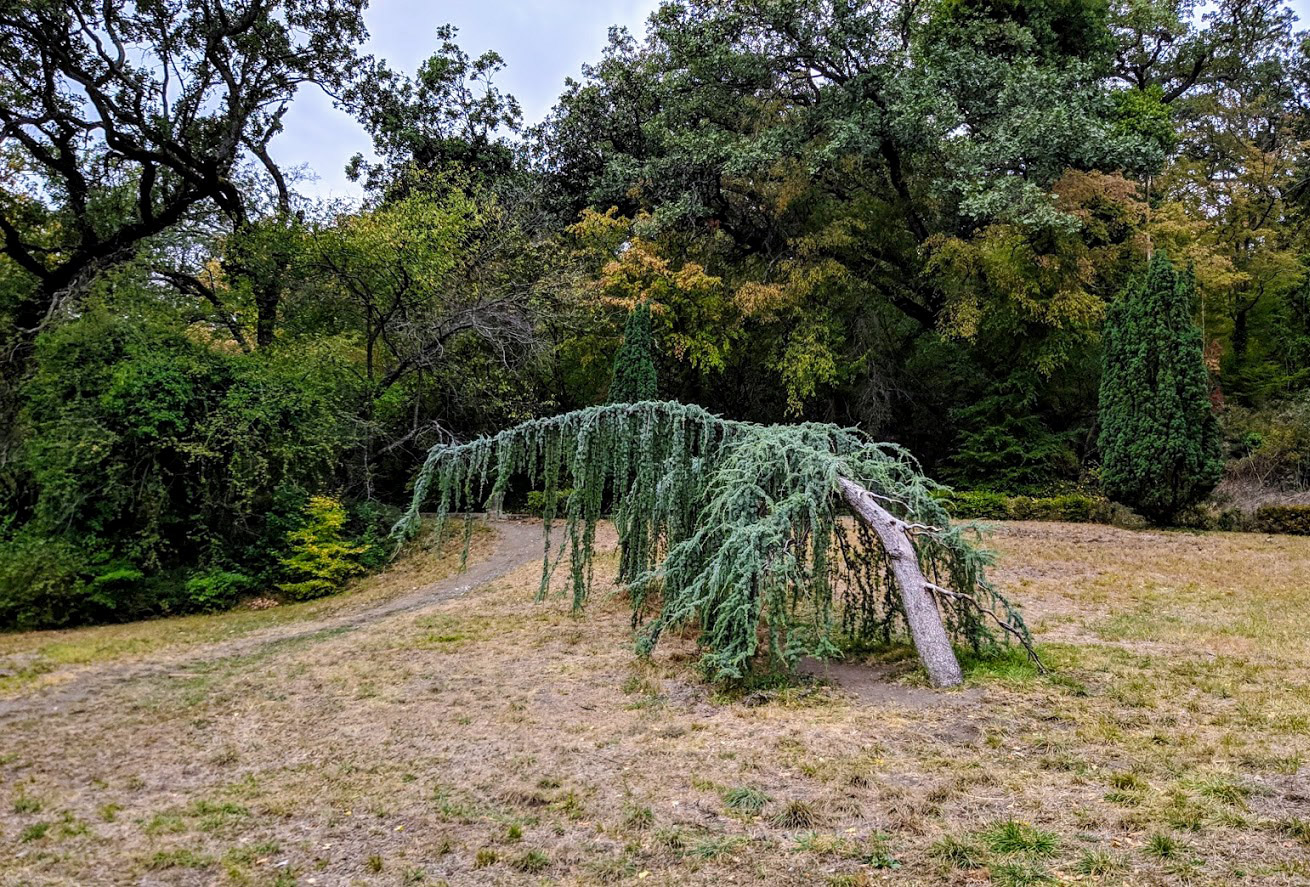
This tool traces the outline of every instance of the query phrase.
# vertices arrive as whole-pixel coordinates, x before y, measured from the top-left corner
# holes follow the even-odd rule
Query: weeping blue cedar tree
[[[651,310],[648,302],[640,301],[632,308],[626,320],[623,341],[614,363],[609,399],[610,403],[631,403],[654,400],[658,397],[657,386],[657,376],[653,355],[653,336],[651,322]]]
[[[936,600],[950,636],[979,650],[1015,638],[1032,654],[1031,639],[1020,615],[985,578],[990,555],[975,546],[976,530],[951,525],[935,494],[943,489],[923,475],[912,455],[897,446],[872,442],[860,431],[826,424],[764,425],[725,420],[698,407],[668,401],[597,406],[523,424],[465,444],[433,447],[417,477],[411,507],[394,528],[397,538],[408,538],[418,531],[420,507],[435,501],[438,528],[454,513],[484,505],[496,512],[514,475],[523,475],[544,492],[544,553],[539,595],[544,597],[556,567],[567,561],[574,607],[583,606],[592,583],[596,533],[604,502],[610,505],[620,545],[619,581],[629,590],[639,652],[649,654],[665,631],[698,626],[703,668],[714,679],[740,679],[761,658],[788,669],[804,656],[832,657],[842,638],[888,640],[905,625],[905,613],[886,551],[868,526],[843,520],[842,478],[860,484],[913,530],[910,534],[924,576],[941,593]],[[555,541],[560,489],[569,488],[562,539]]]
[[[1098,445],[1102,460],[1102,481],[1106,494],[1159,523],[1207,497],[1222,475],[1223,464],[1219,426],[1211,407],[1208,376],[1204,362],[1202,334],[1191,318],[1196,285],[1190,273],[1179,274],[1163,251],[1154,254],[1145,274],[1135,279],[1109,309],[1104,329],[1103,368],[1099,399],[1100,427]]]

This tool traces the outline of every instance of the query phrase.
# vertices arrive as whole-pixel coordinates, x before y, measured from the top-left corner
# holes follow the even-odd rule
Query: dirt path
[[[152,655],[149,661],[109,663],[82,667],[63,682],[21,697],[0,700],[0,723],[17,718],[62,712],[75,713],[108,688],[138,679],[161,676],[235,657],[248,656],[274,646],[319,635],[331,636],[371,625],[396,615],[416,611],[465,594],[508,573],[541,555],[541,525],[500,520],[492,524],[497,536],[492,554],[455,575],[363,609],[261,629],[239,638]]]

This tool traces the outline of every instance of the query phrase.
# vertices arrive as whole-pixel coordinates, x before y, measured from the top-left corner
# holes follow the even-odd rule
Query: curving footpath
[[[132,681],[168,675],[182,669],[191,668],[231,658],[256,654],[269,647],[331,631],[333,635],[371,625],[396,615],[416,611],[464,595],[542,556],[541,525],[506,520],[491,523],[498,537],[492,555],[469,565],[465,571],[361,610],[257,630],[239,638],[193,647],[169,657],[166,649],[161,656],[145,661],[88,666],[66,681],[16,698],[0,699],[0,721],[59,713],[76,713],[83,703],[112,688]]]

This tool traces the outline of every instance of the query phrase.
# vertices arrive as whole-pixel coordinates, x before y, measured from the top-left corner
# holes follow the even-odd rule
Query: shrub
[[[347,579],[365,571],[359,560],[367,546],[354,545],[342,537],[347,515],[339,500],[323,496],[315,496],[310,499],[306,509],[307,522],[304,526],[289,533],[287,539],[290,554],[281,561],[291,581],[280,583],[279,589],[295,600],[306,600],[332,593],[341,587]]]
[[[943,504],[953,518],[968,520],[1003,520],[1009,518],[1007,498],[1004,494],[987,491],[952,491],[943,495]]]
[[[1310,535],[1310,505],[1265,505],[1256,510],[1255,517],[1255,524],[1261,532],[1297,535]]]
[[[544,515],[547,503],[545,491],[534,490],[527,493],[527,510],[534,515]],[[574,491],[570,489],[561,489],[556,492],[556,501],[555,505],[556,513],[563,513],[567,508]]]
[[[1216,519],[1216,529],[1227,531],[1248,531],[1253,529],[1253,519],[1239,508],[1228,508],[1219,512]]]
[[[348,528],[364,550],[360,553],[359,562],[367,570],[377,570],[384,566],[395,551],[395,543],[390,534],[391,529],[402,514],[399,508],[374,501],[367,500],[350,506]]]
[[[1231,460],[1228,467],[1229,476],[1236,479],[1253,481],[1264,487],[1296,489],[1310,485],[1310,400],[1303,398],[1251,410],[1236,406],[1230,407],[1225,416],[1225,430],[1229,440],[1228,449]]]
[[[87,566],[81,553],[73,545],[58,539],[43,539],[31,534],[21,534],[14,539],[0,543],[0,626],[22,629],[59,627],[93,618],[96,610],[86,578]]]
[[[236,604],[239,598],[250,591],[255,585],[255,580],[244,574],[218,569],[212,569],[192,576],[186,583],[186,601],[190,609],[202,611],[215,611],[229,608]]]
[[[1012,496],[990,491],[953,491],[942,496],[946,509],[955,519],[976,520],[1034,520],[1076,522],[1108,522],[1113,514],[1109,504],[1106,500],[1083,493],[1068,493],[1050,497]]]
[[[1098,447],[1102,458],[1102,482],[1109,497],[1129,505],[1154,521],[1167,521],[1183,509],[1204,499],[1216,485],[1223,471],[1220,430],[1212,409],[1201,334],[1191,317],[1195,286],[1190,275],[1179,275],[1163,252],[1156,252],[1145,275],[1136,279],[1109,309],[1104,329],[1103,373],[1100,390]]]
[[[1101,519],[1106,512],[1103,501],[1084,494],[1072,493],[1051,497],[1037,497],[1019,496],[1010,498],[1007,502],[1007,509],[1009,517],[1016,520],[1034,520],[1076,522],[1091,522]]]

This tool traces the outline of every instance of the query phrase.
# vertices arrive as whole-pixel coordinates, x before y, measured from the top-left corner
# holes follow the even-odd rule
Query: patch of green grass
[[[981,868],[986,862],[986,851],[975,842],[948,835],[933,843],[929,849],[929,854],[934,858],[955,868],[968,870]]]
[[[1111,775],[1109,782],[1113,788],[1122,791],[1143,791],[1148,787],[1147,784],[1138,774],[1130,772],[1120,772]]]
[[[536,849],[529,849],[509,862],[510,867],[517,871],[528,874],[538,874],[550,866],[550,859],[543,851]]]
[[[1250,787],[1241,783],[1234,778],[1230,776],[1220,774],[1211,776],[1198,782],[1195,787],[1201,795],[1231,806],[1245,807],[1247,798],[1251,792]]]
[[[1007,820],[996,824],[983,833],[982,837],[989,849],[998,854],[1026,853],[1041,856],[1048,856],[1054,853],[1058,845],[1058,839],[1055,834],[1038,829],[1026,823],[1014,820]]]
[[[829,876],[826,882],[827,887],[869,887],[873,883],[869,875],[865,872],[855,872],[853,873],[840,873]]]
[[[643,831],[650,828],[654,822],[654,814],[650,807],[630,805],[625,808],[623,821],[626,828],[635,831]]]
[[[1302,818],[1289,818],[1277,822],[1275,826],[1278,831],[1305,844],[1310,845],[1310,819]]]
[[[188,809],[187,815],[200,820],[198,826],[203,831],[216,831],[230,824],[235,821],[249,817],[250,813],[248,809],[239,805],[227,802],[219,803],[203,800],[194,802]]]
[[[978,653],[960,650],[958,658],[966,679],[971,682],[993,682],[1014,685],[1030,684],[1043,678],[1024,650],[1015,646],[1004,646]]]
[[[743,836],[735,835],[721,835],[704,838],[688,849],[688,855],[701,860],[709,860],[718,859],[731,854],[736,850],[749,843],[749,839]]]
[[[265,841],[252,845],[244,845],[230,849],[224,855],[224,859],[229,862],[248,865],[257,862],[262,858],[269,857],[279,852],[280,847],[276,842]]]
[[[506,827],[501,837],[502,842],[507,843],[516,843],[522,839],[522,828],[520,824],[516,822],[510,822]]]
[[[624,682],[621,687],[622,692],[626,695],[636,695],[657,696],[659,692],[657,687],[646,677],[639,675],[631,675]]]
[[[1204,829],[1210,812],[1204,807],[1179,790],[1170,794],[1168,803],[1163,812],[1164,819],[1173,828],[1186,831],[1198,832]]]
[[[434,792],[433,800],[437,812],[443,819],[454,822],[465,823],[476,821],[481,814],[480,809],[474,804],[452,797],[445,788],[439,786]],[[548,803],[543,796],[540,800],[541,804]]]
[[[873,869],[885,869],[892,870],[900,868],[900,863],[891,853],[888,835],[875,833],[869,837],[866,847],[860,857],[863,863]]]
[[[488,867],[495,864],[499,858],[497,851],[488,847],[483,847],[476,852],[474,860],[474,868],[477,869]]]
[[[65,811],[60,815],[59,831],[62,836],[73,837],[88,834],[90,830],[88,825],[84,822],[76,817],[71,811]]]
[[[736,813],[748,815],[758,815],[769,801],[769,797],[763,792],[751,787],[740,786],[725,790],[721,795],[724,804],[727,809]]]
[[[687,836],[682,829],[674,827],[657,830],[655,834],[655,840],[658,845],[668,850],[680,853],[686,850],[688,846]]]
[[[1080,874],[1090,876],[1101,876],[1113,874],[1123,868],[1122,863],[1109,853],[1102,851],[1085,851],[1074,865],[1074,870]]]
[[[35,682],[43,675],[52,671],[55,667],[55,663],[47,660],[37,660],[6,672],[0,679],[0,693],[9,694]]]
[[[1116,790],[1108,792],[1104,795],[1104,799],[1108,802],[1127,807],[1136,807],[1141,805],[1144,799],[1140,793],[1129,791]]]
[[[187,828],[185,821],[179,816],[173,813],[157,813],[144,826],[145,833],[152,835],[186,832]]]
[[[41,801],[25,794],[20,794],[15,799],[13,803],[13,812],[16,814],[29,814],[41,812],[42,805]]]
[[[1044,868],[1028,861],[1009,861],[991,866],[989,871],[992,887],[1032,887],[1032,885],[1055,884],[1055,878]]]
[[[809,853],[821,856],[841,858],[850,858],[856,855],[857,849],[853,842],[844,836],[825,832],[814,832],[810,831],[796,836],[796,849],[801,852]]]
[[[51,827],[51,823],[46,822],[32,823],[21,830],[19,837],[21,842],[29,842],[39,840],[45,837]]]
[[[584,864],[584,869],[596,883],[603,884],[619,883],[639,874],[639,867],[635,861],[625,855],[610,855],[590,860]]]
[[[382,857],[377,854],[372,854],[367,858],[365,866],[368,871],[372,873],[379,873],[383,871],[384,867],[384,862]]]
[[[210,856],[187,849],[176,849],[176,850],[156,852],[147,863],[147,867],[152,870],[164,870],[174,868],[191,868],[195,869],[211,867],[214,863],[214,859]]]
[[[818,824],[819,818],[818,814],[810,803],[799,800],[793,800],[786,803],[771,819],[773,825],[780,828],[791,829],[812,829]]]
[[[105,822],[113,822],[117,820],[117,815],[122,809],[121,805],[113,803],[108,803],[101,806],[98,811],[99,818]]]
[[[570,819],[579,820],[585,817],[586,813],[585,805],[576,792],[569,790],[559,797],[550,805],[555,809],[563,813]]]
[[[1183,845],[1172,836],[1162,833],[1156,833],[1151,836],[1144,847],[1143,852],[1150,856],[1165,860],[1177,859],[1183,851]]]

